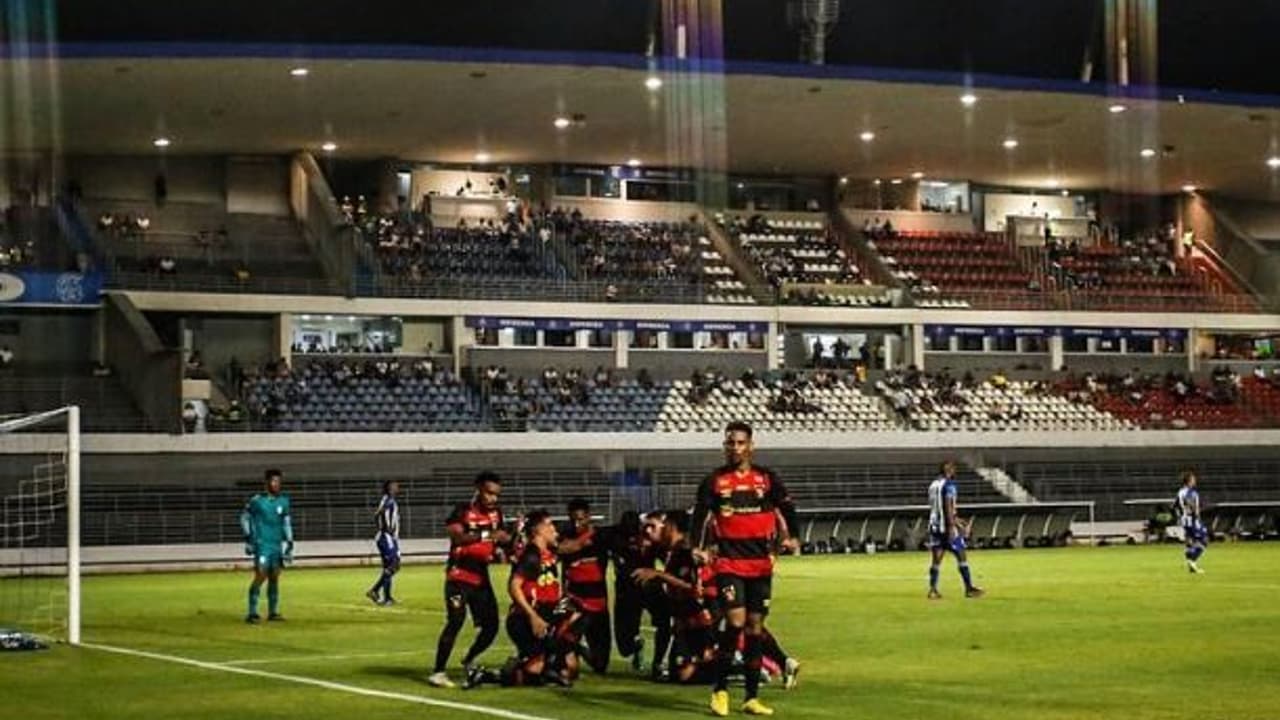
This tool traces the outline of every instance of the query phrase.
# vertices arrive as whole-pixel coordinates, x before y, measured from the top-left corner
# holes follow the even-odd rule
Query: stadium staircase
[[[719,224],[703,214],[699,214],[698,220],[707,230],[707,236],[713,247],[721,256],[726,264],[733,270],[736,277],[746,285],[749,293],[761,304],[774,304],[776,295],[753,262],[743,256],[736,244],[725,232]]]
[[[978,466],[974,468],[976,474],[991,484],[994,489],[1011,502],[1022,504],[1039,502],[1036,498],[1025,488],[999,467],[989,466]]]

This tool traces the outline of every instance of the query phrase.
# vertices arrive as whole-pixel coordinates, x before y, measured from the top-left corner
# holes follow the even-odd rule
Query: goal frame
[[[55,409],[0,421],[0,436],[9,435],[23,429],[48,423],[61,416],[65,424],[66,436],[64,448],[66,454],[67,498],[67,527],[66,550],[67,584],[67,643],[77,647],[81,642],[81,577],[82,557],[80,515],[81,464],[80,407],[74,404]]]

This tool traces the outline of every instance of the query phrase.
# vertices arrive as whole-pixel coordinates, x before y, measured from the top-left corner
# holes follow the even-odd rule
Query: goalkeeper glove
[[[286,541],[285,544],[283,558],[285,562],[290,563],[293,561],[293,555],[294,545],[293,541]]]
[[[256,548],[252,538],[247,536],[245,539],[244,551],[247,556],[252,556],[256,555]]]

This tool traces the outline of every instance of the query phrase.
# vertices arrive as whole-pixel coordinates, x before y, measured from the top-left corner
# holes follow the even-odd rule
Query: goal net
[[[79,643],[80,557],[79,528],[79,408],[73,406],[25,416],[0,416],[0,607],[0,650],[30,647],[33,641]]]

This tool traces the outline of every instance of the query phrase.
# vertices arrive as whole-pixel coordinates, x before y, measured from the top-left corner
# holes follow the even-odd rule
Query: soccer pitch
[[[1188,575],[1177,546],[980,552],[970,558],[987,598],[965,601],[951,558],[943,568],[944,601],[925,601],[927,555],[920,553],[786,558],[780,565],[770,626],[788,651],[804,662],[799,689],[764,688],[763,697],[784,718],[1036,718],[1271,718],[1280,704],[1280,546],[1256,544],[1213,545],[1203,562],[1206,575]],[[436,690],[423,682],[443,617],[440,566],[412,566],[397,578],[398,607],[374,608],[361,595],[376,575],[373,569],[290,569],[281,581],[286,623],[248,626],[242,622],[248,573],[223,572],[86,577],[84,641],[153,655],[126,655],[94,647],[0,654],[0,716],[19,718],[440,718],[651,719],[705,715],[706,689],[649,684],[616,657],[609,677],[587,675],[573,688]],[[484,662],[498,665],[510,649],[504,634]],[[469,627],[460,638],[454,661],[458,662],[472,634]]]

